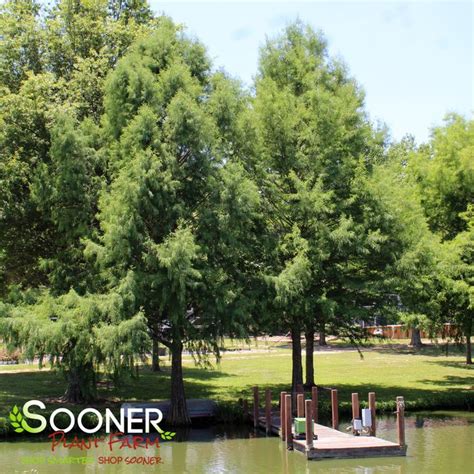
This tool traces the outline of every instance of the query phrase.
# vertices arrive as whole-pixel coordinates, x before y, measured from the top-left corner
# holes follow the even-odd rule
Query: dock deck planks
[[[315,424],[314,432],[319,438],[313,442],[313,447],[307,451],[305,439],[301,440],[293,439],[293,445],[294,449],[305,454],[308,459],[341,458],[356,458],[386,456],[406,456],[406,446],[399,446],[398,444],[372,436],[354,436],[319,424]],[[277,414],[272,417],[272,432],[277,435],[280,435],[280,419]],[[259,427],[265,429],[266,425],[264,416],[259,416]]]

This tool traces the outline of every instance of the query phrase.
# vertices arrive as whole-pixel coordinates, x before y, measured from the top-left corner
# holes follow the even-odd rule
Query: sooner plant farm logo
[[[24,431],[31,432],[29,433],[34,433],[35,429],[30,427],[26,422],[24,418],[20,409],[15,405],[12,410],[9,414],[10,421],[13,428],[15,432],[20,433]]]
[[[142,434],[151,432],[153,427],[163,440],[171,440],[177,433],[163,430],[159,425],[163,418],[161,410],[154,408],[121,408],[118,419],[110,409],[106,407],[104,415],[96,409],[89,407],[81,410],[77,416],[70,410],[62,407],[54,410],[50,415],[48,420],[42,415],[29,410],[34,407],[43,410],[47,408],[44,403],[38,400],[29,400],[20,409],[16,404],[9,413],[10,422],[15,432],[39,433],[45,430],[48,425],[55,432],[67,433],[75,428],[87,434],[93,434],[102,430],[109,434],[113,431],[121,433]],[[94,415],[96,426],[85,426],[84,419],[87,415]],[[62,424],[66,418],[68,420],[66,426],[58,426],[59,420]],[[30,420],[35,421],[35,426],[31,426]],[[139,424],[145,426],[138,428]]]

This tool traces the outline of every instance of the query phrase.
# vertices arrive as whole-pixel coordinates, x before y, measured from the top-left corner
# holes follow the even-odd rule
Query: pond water
[[[408,457],[374,458],[346,460],[307,461],[301,453],[287,451],[281,441],[275,437],[268,438],[245,427],[234,429],[217,426],[178,433],[178,437],[186,441],[161,442],[160,447],[139,448],[135,450],[127,448],[121,449],[115,443],[112,453],[106,441],[88,450],[58,446],[52,454],[50,441],[30,442],[0,442],[0,473],[59,473],[65,474],[94,473],[181,473],[200,474],[243,473],[247,474],[284,473],[334,473],[373,474],[377,473],[454,474],[474,473],[474,413],[434,412],[406,416],[406,436],[408,447]],[[385,439],[396,441],[395,418],[378,418],[377,435]],[[154,465],[125,464],[145,459],[150,462],[161,461]],[[117,462],[122,457],[120,464],[104,464],[104,462]],[[342,429],[347,424],[341,423]],[[87,464],[71,464],[82,462]]]

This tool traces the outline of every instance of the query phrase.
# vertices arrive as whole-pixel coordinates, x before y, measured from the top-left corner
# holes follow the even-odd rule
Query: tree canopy
[[[255,83],[251,90],[212,65],[204,46],[166,16],[155,17],[145,1],[59,0],[49,7],[27,0],[5,2],[0,9],[0,272],[0,334],[10,348],[21,347],[29,358],[47,359],[69,379],[65,399],[76,403],[95,399],[97,379],[104,373],[119,383],[122,373],[134,373],[137,363],[161,342],[171,353],[171,423],[188,424],[182,364],[182,351],[189,351],[198,363],[207,364],[211,353],[218,358],[221,338],[276,332],[291,333],[293,351],[293,390],[301,383],[314,384],[313,344],[315,332],[331,333],[357,341],[364,337],[363,324],[382,314],[417,330],[454,321],[466,342],[468,363],[472,362],[470,343],[474,317],[473,266],[474,244],[474,121],[450,114],[444,125],[434,129],[429,143],[418,146],[409,138],[390,144],[384,130],[373,126],[365,110],[364,92],[342,62],[330,56],[324,36],[298,20],[262,46]],[[306,379],[302,378],[301,335],[306,337]]]

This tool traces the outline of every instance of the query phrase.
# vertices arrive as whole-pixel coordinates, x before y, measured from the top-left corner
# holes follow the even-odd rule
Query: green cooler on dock
[[[295,434],[300,435],[304,435],[306,431],[306,419],[301,417],[301,418],[295,417],[294,422]],[[313,423],[313,434],[314,432],[314,421]]]

